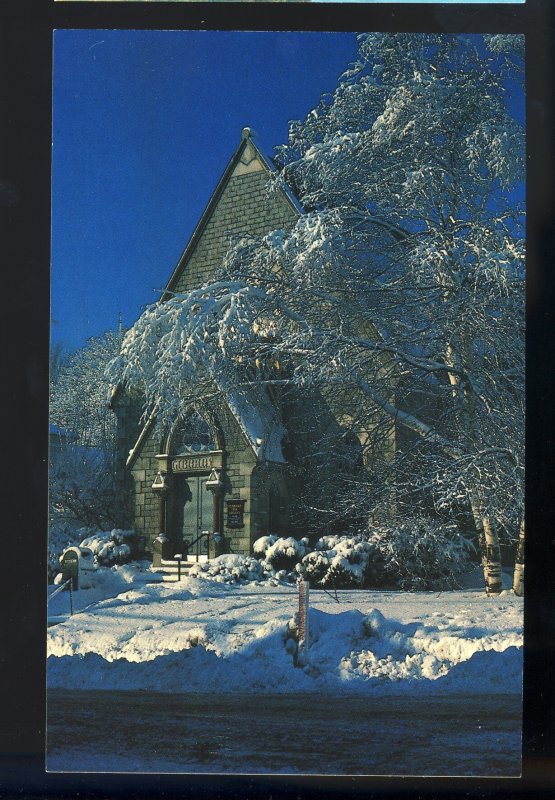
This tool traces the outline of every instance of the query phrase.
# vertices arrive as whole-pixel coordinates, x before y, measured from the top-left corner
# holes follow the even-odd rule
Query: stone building
[[[131,518],[128,522],[142,538],[145,553],[157,564],[179,553],[208,551],[211,556],[225,550],[237,553],[250,553],[254,539],[269,532],[284,535],[299,534],[289,513],[296,496],[295,458],[290,441],[302,448],[304,434],[296,421],[302,417],[302,402],[293,397],[281,398],[260,388],[249,398],[227,395],[224,401],[213,398],[184,411],[172,429],[161,433],[153,420],[141,427],[141,398],[132,392],[116,390],[111,405],[118,418],[119,475],[131,499]],[[286,190],[266,191],[272,169],[254,142],[248,128],[244,128],[240,144],[226,168],[162,295],[161,302],[175,292],[185,292],[212,280],[225,255],[230,234],[262,235],[274,229],[292,226],[301,212],[294,198]],[[323,404],[316,424],[329,430],[338,425]]]

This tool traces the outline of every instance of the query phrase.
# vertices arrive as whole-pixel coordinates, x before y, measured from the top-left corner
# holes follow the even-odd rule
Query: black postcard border
[[[263,3],[124,3],[5,0],[0,7],[2,123],[0,127],[0,201],[4,263],[2,303],[3,351],[7,359],[1,396],[3,428],[7,434],[3,460],[3,500],[4,582],[0,653],[2,698],[0,717],[0,797],[165,798],[181,797],[242,798],[366,797],[371,798],[487,798],[552,797],[555,787],[555,710],[551,672],[555,663],[555,543],[553,473],[553,338],[555,243],[553,132],[553,64],[555,53],[555,7],[550,0],[529,0],[523,5],[398,5]],[[48,385],[52,31],[57,28],[97,28],[283,30],[375,30],[469,32],[523,32],[527,35],[528,269],[527,352],[527,527],[531,534],[527,550],[525,614],[525,696],[523,777],[519,779],[316,778],[290,777],[46,774],[44,770],[44,687],[45,629],[47,409]]]

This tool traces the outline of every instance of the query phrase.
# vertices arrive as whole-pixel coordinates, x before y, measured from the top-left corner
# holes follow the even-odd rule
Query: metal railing
[[[209,551],[210,531],[203,531],[198,537],[191,542],[185,541],[183,542],[184,560],[188,560],[190,556],[195,557],[198,564],[200,555],[208,555]],[[202,548],[202,542],[204,539],[204,552],[201,552]],[[196,544],[195,553],[192,553],[192,549]]]
[[[54,597],[55,597],[69,585],[70,612],[70,616],[74,614],[73,582],[74,580],[70,577],[48,596],[47,601],[47,606]]]

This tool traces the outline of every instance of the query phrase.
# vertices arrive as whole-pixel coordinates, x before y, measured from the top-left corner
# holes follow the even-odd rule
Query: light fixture
[[[215,468],[213,468],[207,480],[205,485],[207,490],[209,490],[213,492],[217,492],[222,489],[223,485],[220,474]]]
[[[158,472],[151,487],[153,491],[162,492],[167,491],[168,487],[166,479],[166,473],[159,471]]]

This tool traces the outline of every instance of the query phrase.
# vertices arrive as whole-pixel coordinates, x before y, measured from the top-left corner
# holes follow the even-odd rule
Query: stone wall
[[[112,401],[111,407],[117,418],[116,437],[115,478],[121,500],[119,518],[117,522],[118,526],[124,529],[134,528],[134,483],[126,464],[131,449],[136,443],[143,428],[141,423],[142,413],[142,401],[139,394],[127,391],[119,390]]]
[[[219,411],[219,421],[223,431],[225,443],[225,460],[223,506],[223,532],[229,551],[236,553],[249,553],[252,540],[252,529],[253,517],[252,513],[253,499],[250,489],[250,480],[251,474],[257,462],[256,455],[227,407],[223,406]],[[231,529],[227,527],[226,499],[238,499],[245,500],[244,509],[244,527],[240,529]]]
[[[131,474],[134,482],[134,526],[137,533],[143,540],[145,552],[150,556],[153,552],[153,540],[160,532],[160,497],[153,491],[152,486],[158,471],[158,460],[154,457],[160,453],[160,436],[154,425],[149,434],[145,437],[145,441],[131,470]]]
[[[297,216],[292,206],[281,192],[268,193],[268,174],[261,170],[256,172],[231,177],[190,258],[185,269],[173,288],[177,292],[190,290],[212,279],[216,270],[220,267],[228,247],[231,234],[246,234],[256,236],[262,236],[275,229],[292,226]]]

